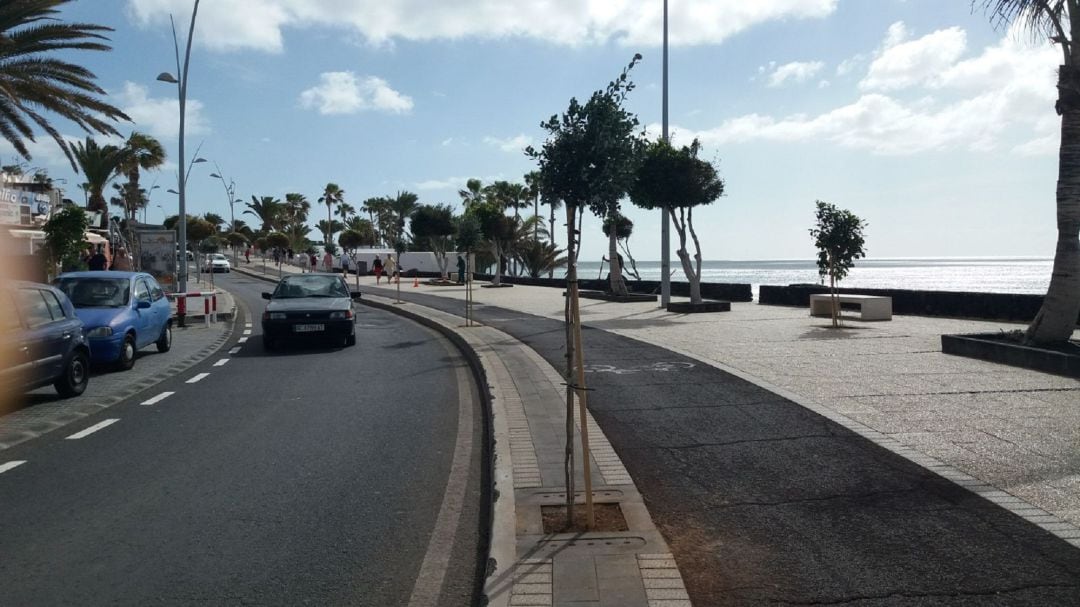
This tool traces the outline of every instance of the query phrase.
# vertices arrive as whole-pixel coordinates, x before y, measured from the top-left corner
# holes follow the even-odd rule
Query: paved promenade
[[[582,301],[592,412],[624,465],[672,551],[691,598],[699,605],[798,603],[1070,605],[1080,603],[1080,531],[1076,526],[1076,404],[1080,399],[1077,381],[941,355],[939,334],[992,329],[997,323],[904,317],[882,323],[853,322],[839,332],[798,309],[735,304],[731,313],[696,316],[671,315],[652,305]],[[517,286],[509,289],[476,289],[477,316],[486,328],[505,332],[504,344],[524,344],[523,357],[501,356],[516,386],[525,359],[561,362],[561,290]],[[426,313],[463,315],[463,288],[412,286],[412,280],[402,283],[402,297]],[[553,604],[602,604],[560,601],[559,583],[589,589],[565,570],[537,565],[555,588]],[[540,456],[536,465],[515,453],[513,477],[547,482]],[[373,290],[373,279],[361,277],[364,291],[393,297],[385,287]],[[540,449],[534,420],[526,416],[537,455]]]

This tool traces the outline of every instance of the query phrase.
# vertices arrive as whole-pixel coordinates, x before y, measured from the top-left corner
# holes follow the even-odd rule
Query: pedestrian
[[[297,256],[296,261],[301,270],[301,273],[305,273],[307,270],[307,266],[308,256],[305,254],[301,254]]]
[[[246,263],[250,264],[251,263],[250,259],[252,250],[250,246],[246,248],[244,253],[245,257]]]
[[[133,267],[131,258],[129,257],[125,248],[119,247],[110,267],[110,269],[116,271],[132,271]]]
[[[105,271],[108,265],[108,261],[101,248],[99,246],[96,251],[88,260],[87,264],[90,271]]]
[[[323,264],[323,268],[324,272],[329,273],[333,272],[333,257],[331,253],[327,250],[324,255],[322,260]]]
[[[398,273],[398,264],[392,255],[388,254],[385,266],[386,273],[389,285],[395,279],[399,280]]]
[[[373,270],[376,278],[377,286],[380,282],[382,273],[383,273],[383,263],[381,259],[378,254],[375,254],[373,262]]]
[[[309,259],[308,259],[311,272],[316,272],[318,268],[317,267],[317,258],[314,252],[310,252],[308,255]]]
[[[343,275],[347,276],[349,273],[352,260],[350,256],[347,251],[343,250],[340,260]]]
[[[457,282],[460,284],[465,284],[466,262],[463,256],[459,254],[457,262],[458,280]]]

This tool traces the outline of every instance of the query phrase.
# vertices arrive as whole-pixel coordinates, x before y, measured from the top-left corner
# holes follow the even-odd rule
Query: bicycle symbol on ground
[[[585,365],[585,373],[609,373],[617,375],[624,375],[645,372],[673,372],[690,370],[696,366],[694,363],[684,362],[657,362],[651,364],[622,368],[611,365],[601,364]]]

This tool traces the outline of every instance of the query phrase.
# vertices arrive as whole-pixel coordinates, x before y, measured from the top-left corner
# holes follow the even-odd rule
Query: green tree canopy
[[[58,264],[62,267],[79,267],[81,263],[81,255],[85,250],[85,233],[88,226],[88,219],[84,210],[74,206],[67,206],[58,212],[53,214],[43,227],[47,253],[47,274],[53,275]]]

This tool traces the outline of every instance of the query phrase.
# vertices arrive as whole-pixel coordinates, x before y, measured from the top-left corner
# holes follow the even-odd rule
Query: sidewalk
[[[889,604],[905,601],[1050,605],[1080,603],[1080,530],[1074,525],[1080,494],[1076,463],[1079,382],[940,354],[939,334],[1006,327],[1000,323],[905,317],[886,323],[852,323],[836,332],[797,309],[735,304],[731,313],[694,316],[671,315],[654,305],[582,301],[586,329],[585,342],[591,409],[632,476],[670,546],[696,604],[834,603]],[[508,335],[501,341],[530,353],[517,357],[499,354],[514,387],[529,395],[527,358],[559,364],[563,299],[560,290],[517,286],[511,289],[475,289],[478,318]],[[558,388],[545,396],[555,417],[535,418],[539,403],[522,400],[542,486],[558,474],[544,474],[545,430],[558,434],[562,393]],[[412,279],[401,284],[403,299],[429,307],[424,315],[462,314],[462,287],[412,287]],[[559,587],[595,588],[556,563],[520,561],[519,567],[539,566],[532,581],[552,583],[554,604],[562,604]],[[518,514],[519,558],[526,559],[544,537],[529,534],[529,517]],[[513,453],[513,479],[536,479],[528,452]],[[364,293],[395,294],[361,277]],[[514,492],[519,505],[528,503],[521,487]]]

